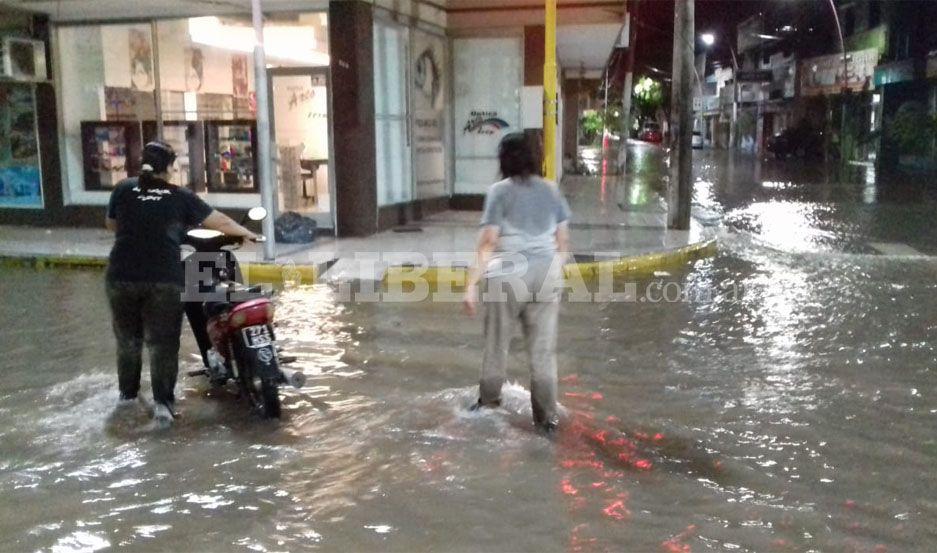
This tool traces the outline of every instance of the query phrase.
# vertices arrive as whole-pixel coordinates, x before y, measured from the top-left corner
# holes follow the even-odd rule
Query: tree
[[[886,133],[886,139],[895,147],[900,154],[926,157],[930,153],[934,140],[937,135],[937,126],[933,117],[929,114],[925,105],[919,102],[910,101],[901,105],[893,117],[889,118]]]
[[[663,104],[664,100],[664,91],[661,83],[649,77],[645,76],[640,79],[634,86],[633,103],[642,126],[645,121],[654,118],[657,112]]]
[[[585,110],[580,120],[583,142],[586,144],[593,144],[602,133],[604,126],[604,119],[602,113],[595,110]]]

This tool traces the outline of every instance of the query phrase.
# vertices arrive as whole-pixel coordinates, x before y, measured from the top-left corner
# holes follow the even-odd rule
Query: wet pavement
[[[937,203],[937,186],[933,179],[918,175],[891,176],[877,175],[872,167],[851,165],[844,168],[800,161],[758,160],[750,156],[731,156],[723,151],[696,151],[695,166],[695,201],[698,206],[725,215],[725,224],[742,231],[749,232],[765,245],[789,251],[900,255],[937,255],[937,227],[932,219]]]
[[[700,155],[696,211],[725,217],[718,256],[665,279],[636,282],[634,302],[564,303],[559,337],[561,398],[567,412],[562,431],[553,442],[532,431],[521,342],[517,344],[503,408],[470,413],[481,350],[481,322],[463,319],[456,304],[343,302],[329,285],[289,287],[278,298],[278,334],[309,379],[304,389],[284,391],[286,419],[279,423],[258,421],[230,394],[210,394],[198,380],[183,379],[180,422],[170,431],[151,431],[144,416],[113,420],[108,415],[116,397],[111,340],[100,272],[1,269],[0,398],[0,481],[5,509],[0,510],[0,550],[132,550],[521,551],[937,551],[937,489],[934,387],[937,293],[934,262],[928,257],[883,253],[872,244],[902,244],[926,254],[933,251],[921,213],[933,207],[924,183],[909,183],[899,195],[878,186],[870,204],[863,179],[830,179],[796,164],[766,163],[756,172],[749,158],[730,163],[715,152]],[[187,367],[196,348],[186,333],[183,349]]]

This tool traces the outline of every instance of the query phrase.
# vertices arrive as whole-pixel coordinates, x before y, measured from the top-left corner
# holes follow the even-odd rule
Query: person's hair
[[[498,153],[501,175],[506,178],[520,177],[524,178],[540,174],[539,160],[528,138],[522,133],[516,132],[505,135],[499,145]]]
[[[153,141],[145,144],[142,154],[142,166],[139,180],[142,187],[145,188],[156,186],[157,184],[155,175],[166,173],[177,157],[172,147],[167,143],[160,141]]]

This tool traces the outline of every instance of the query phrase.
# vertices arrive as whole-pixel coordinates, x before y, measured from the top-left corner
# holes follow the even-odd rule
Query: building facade
[[[543,85],[543,10],[521,2],[432,2],[417,0],[265,0],[265,46],[278,213],[293,211],[314,219],[325,234],[363,237],[451,207],[479,207],[487,187],[498,178],[496,144],[505,133],[524,130],[536,141],[542,129]],[[139,151],[143,143],[158,137],[172,143],[179,155],[172,182],[192,189],[215,207],[235,214],[260,203],[257,175],[257,114],[251,16],[230,3],[125,2],[82,0],[65,5],[55,2],[18,2],[34,11],[4,9],[0,30],[5,56],[17,69],[0,76],[0,120],[7,140],[0,142],[0,224],[101,225],[111,189],[118,181],[139,171]],[[560,11],[561,31],[577,36],[593,26],[608,38],[604,58],[615,40],[620,22],[609,24],[605,4],[610,2],[573,2]],[[562,141],[558,141],[557,159],[562,159]],[[582,62],[575,54],[567,62]]]

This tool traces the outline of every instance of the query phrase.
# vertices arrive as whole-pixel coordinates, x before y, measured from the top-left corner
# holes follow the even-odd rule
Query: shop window
[[[253,122],[256,116],[253,101],[253,65],[249,50],[253,44],[253,31],[248,18],[199,17],[158,22],[161,101],[161,110],[164,121],[163,138],[174,147],[178,155],[176,183],[188,185],[196,191],[223,192],[256,192],[254,151],[256,140]],[[236,121],[240,124],[228,125]]]
[[[25,83],[0,82],[0,208],[43,208],[39,146],[37,135],[34,85]]]
[[[412,38],[410,79],[413,112],[411,133],[414,151],[414,182],[416,198],[422,199],[446,196],[450,190],[447,172],[446,132],[448,128],[448,68],[445,62],[447,58],[445,38],[421,31],[413,31]]]
[[[492,183],[500,179],[497,150],[501,138],[508,133],[522,131],[520,97],[523,84],[523,44],[518,38],[472,38],[453,41],[453,72],[455,143],[455,178],[454,193],[459,194],[484,194]]]
[[[155,72],[150,24],[122,25],[69,26],[58,28],[58,43],[63,133],[63,163],[73,196],[80,196],[83,191],[109,190],[124,178],[132,175],[137,167],[141,137],[140,121],[155,120]]]
[[[174,183],[201,192],[256,192],[256,105],[252,56],[254,33],[249,17],[198,17],[129,24],[61,26],[57,31],[57,52],[60,70],[60,92],[63,127],[63,161],[72,203],[102,203],[101,197],[87,196],[88,192],[108,191],[122,179],[139,172],[139,150],[144,143],[160,136],[177,151],[177,162],[170,177]],[[264,26],[268,68],[329,66],[327,15],[318,12],[270,16]]]
[[[410,201],[413,197],[411,169],[411,141],[407,87],[408,45],[407,28],[388,23],[375,22],[374,29],[375,128],[376,137],[377,191],[379,205],[388,205]]]

